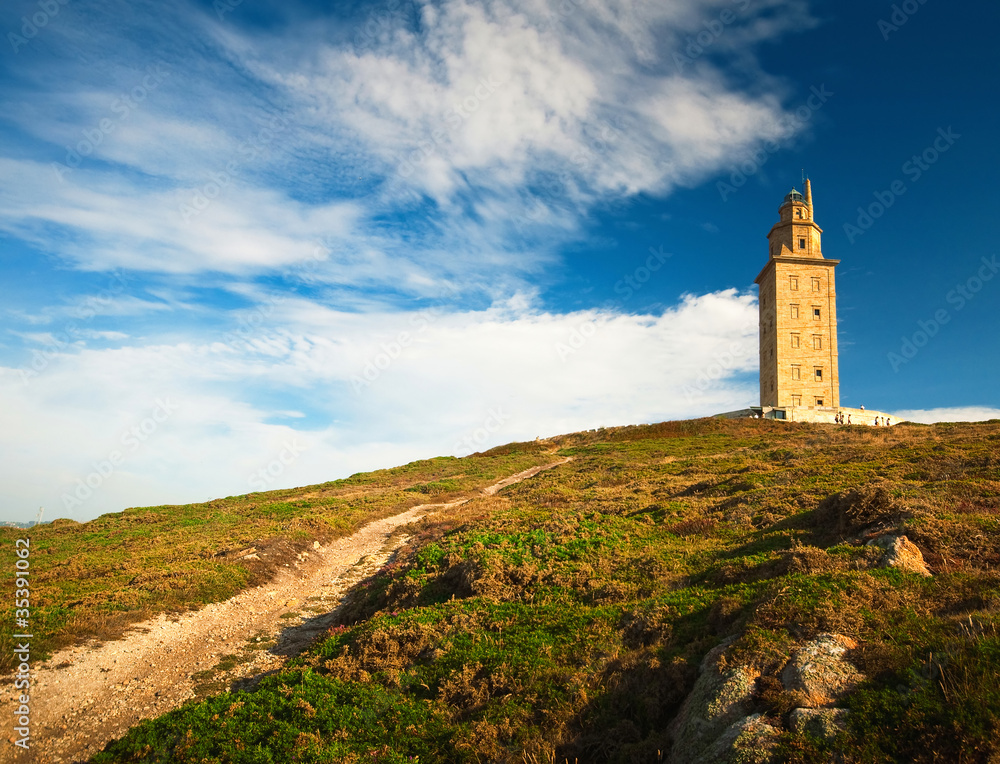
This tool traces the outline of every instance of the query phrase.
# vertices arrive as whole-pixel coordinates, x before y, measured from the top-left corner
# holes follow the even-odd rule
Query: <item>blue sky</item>
[[[998,204],[997,8],[991,5],[750,0],[611,1],[474,0],[316,4],[259,0],[163,3],[39,0],[7,3],[1,11],[0,226],[0,475],[5,495],[0,519],[89,518],[128,506],[184,502],[328,480],[364,470],[580,429],[705,415],[757,402],[756,293],[752,280],[767,258],[766,236],[785,193],[809,173],[826,257],[837,258],[842,401],[925,421],[998,417],[1000,270],[993,221]]]

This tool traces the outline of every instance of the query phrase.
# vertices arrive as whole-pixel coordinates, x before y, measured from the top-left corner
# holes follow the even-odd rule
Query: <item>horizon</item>
[[[756,274],[767,260],[766,235],[787,192],[810,176],[825,258],[837,259],[841,403],[921,422],[999,419],[998,251],[979,215],[999,202],[991,73],[994,6],[979,10],[980,24],[939,5],[815,1],[685,0],[666,8],[629,4],[385,0],[328,10],[318,4],[203,0],[166,7],[147,2],[15,3],[0,11],[4,39],[3,200],[0,217],[6,296],[0,362],[0,448],[5,499],[0,520],[28,522],[38,513],[82,521],[131,506],[195,503],[229,495],[320,483],[375,469],[582,430],[707,416],[758,404]]]

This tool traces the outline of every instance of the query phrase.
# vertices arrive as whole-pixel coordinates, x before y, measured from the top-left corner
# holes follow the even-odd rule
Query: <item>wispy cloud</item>
[[[346,259],[373,259],[374,266],[330,270],[370,285],[373,273],[402,268],[414,288],[422,278],[476,284],[503,270],[507,289],[525,288],[516,278],[530,269],[526,248],[545,257],[581,231],[590,207],[609,196],[667,192],[678,184],[691,184],[758,144],[783,133],[782,86],[761,75],[751,91],[728,79],[706,58],[679,72],[671,55],[731,3],[689,0],[668,7],[640,2],[554,4],[456,1],[414,6],[414,14],[391,15],[378,38],[359,50],[341,30],[357,20],[325,20],[318,35],[313,20],[290,18],[280,31],[248,31],[183,6],[154,14],[124,14],[117,3],[100,4],[50,30],[49,37],[92,56],[98,43],[112,51],[100,69],[74,67],[76,95],[50,86],[55,73],[41,70],[26,83],[44,94],[11,116],[20,129],[49,145],[46,159],[3,161],[3,173],[20,181],[0,199],[0,227],[85,269],[122,268],[173,273],[213,270],[244,275],[303,260],[318,239],[329,240]],[[771,15],[769,2],[742,9],[742,20],[714,39],[715,52],[750,57],[751,45],[812,23],[804,3],[796,2]],[[123,26],[87,43],[79,33],[104,12]],[[131,32],[149,38],[148,51],[121,40]],[[423,226],[393,224],[404,217],[426,219]]]
[[[583,428],[712,413],[756,399],[755,355],[728,351],[756,337],[755,299],[738,289],[684,297],[656,314],[627,315],[612,307],[557,313],[537,299],[541,277],[561,268],[566,245],[585,239],[597,208],[642,194],[659,195],[695,183],[788,130],[785,84],[761,71],[753,47],[815,23],[800,0],[587,1],[459,0],[404,6],[361,39],[368,16],[319,14],[296,4],[241,6],[221,19],[207,6],[110,1],[63,5],[59,17],[4,69],[9,108],[0,127],[8,139],[0,159],[0,230],[54,272],[79,274],[79,281],[4,314],[11,323],[0,382],[0,473],[14,507],[71,508],[79,518],[131,504],[191,500],[254,489],[249,481],[294,439],[296,456],[273,485],[301,484],[414,458]],[[722,29],[683,67],[675,58],[706,30]],[[91,496],[79,507],[63,500],[96,470]],[[94,288],[94,279],[115,274],[128,283]],[[8,28],[22,11],[12,7],[0,12]],[[106,477],[102,472],[116,450],[124,457]],[[728,9],[738,20],[713,27]]]

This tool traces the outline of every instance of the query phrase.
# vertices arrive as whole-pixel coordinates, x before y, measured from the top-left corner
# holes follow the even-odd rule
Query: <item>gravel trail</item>
[[[245,591],[228,600],[179,615],[162,615],[134,626],[123,638],[96,646],[78,646],[62,650],[35,671],[31,691],[31,748],[27,753],[9,743],[0,747],[2,761],[30,761],[42,764],[85,761],[142,720],[160,716],[193,697],[228,688],[236,680],[278,670],[328,628],[343,597],[352,586],[380,569],[410,537],[393,534],[398,528],[440,510],[467,503],[471,497],[444,504],[423,504],[394,516],[369,523],[354,534],[322,546],[315,542],[313,548],[285,566],[269,583]],[[570,460],[564,459],[504,478],[476,495],[492,495],[501,489]],[[6,682],[0,691],[2,708],[16,708],[13,682]]]

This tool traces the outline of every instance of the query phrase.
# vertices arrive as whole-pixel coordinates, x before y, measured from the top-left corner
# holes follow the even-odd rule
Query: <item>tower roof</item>
[[[794,202],[796,201],[805,203],[806,201],[805,197],[798,191],[793,187],[790,192],[786,195],[784,199],[784,203]]]

